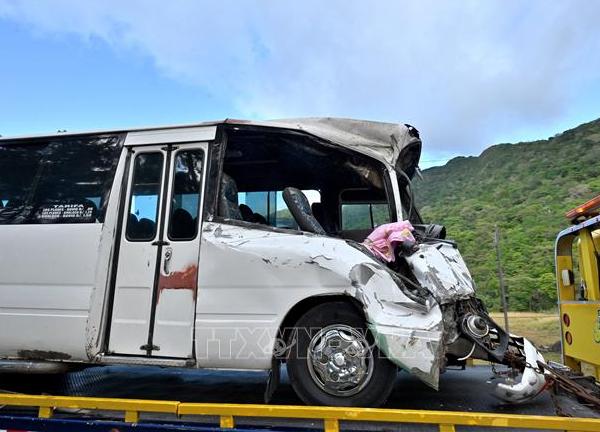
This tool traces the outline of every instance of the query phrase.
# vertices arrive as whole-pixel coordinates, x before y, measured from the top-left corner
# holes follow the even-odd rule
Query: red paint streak
[[[180,271],[176,271],[172,272],[168,275],[163,275],[161,271],[158,287],[157,304],[158,302],[162,291],[166,289],[183,289],[192,291],[194,302],[196,299],[196,294],[198,270],[198,265],[190,265]]]

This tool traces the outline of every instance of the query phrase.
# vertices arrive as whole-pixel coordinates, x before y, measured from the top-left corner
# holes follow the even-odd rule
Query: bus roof
[[[231,125],[264,127],[300,131],[313,135],[341,146],[350,148],[365,153],[394,165],[403,150],[410,147],[417,153],[417,161],[420,154],[421,144],[417,130],[411,126],[398,123],[389,123],[352,119],[325,117],[317,117],[313,118],[283,119],[264,121],[256,121],[229,119],[188,124],[143,127],[124,129],[116,129],[72,132],[58,132],[51,134],[45,134],[9,137],[0,137],[0,143],[6,141],[73,136],[78,135],[120,133],[153,131],[171,129],[195,128],[205,126]]]

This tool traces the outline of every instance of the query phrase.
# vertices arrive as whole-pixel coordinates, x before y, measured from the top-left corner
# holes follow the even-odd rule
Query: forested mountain
[[[444,166],[427,169],[423,173],[424,180],[414,179],[417,205],[426,221],[443,224],[447,227],[448,237],[456,240],[477,283],[479,295],[491,309],[499,309],[498,282],[493,241],[495,223],[499,226],[501,233],[501,251],[505,277],[509,293],[509,308],[513,310],[538,310],[551,308],[556,302],[553,266],[553,250],[555,237],[559,231],[569,225],[565,212],[600,193],[600,118],[545,140],[514,144],[501,144],[490,147],[477,157],[458,157],[451,160]]]

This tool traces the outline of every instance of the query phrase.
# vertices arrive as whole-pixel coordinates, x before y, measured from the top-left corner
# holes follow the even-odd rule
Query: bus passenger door
[[[207,143],[172,146],[146,146],[133,149],[127,192],[127,204],[123,218],[108,344],[109,354],[139,355],[178,358],[191,358],[193,354],[193,336],[199,251],[199,237]]]
[[[202,214],[205,167],[208,144],[184,145],[172,151],[170,161],[170,178],[163,241],[154,307],[155,308],[150,329],[152,343],[156,349],[152,354],[163,357],[193,357],[193,340],[197,292],[201,218]]]

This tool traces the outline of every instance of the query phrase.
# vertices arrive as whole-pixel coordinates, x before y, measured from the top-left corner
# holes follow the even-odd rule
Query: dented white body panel
[[[204,225],[200,260],[205,271],[200,274],[200,286],[196,322],[196,332],[219,346],[219,340],[226,341],[235,329],[246,331],[248,338],[239,337],[223,348],[231,349],[231,355],[218,359],[210,355],[202,336],[197,341],[198,364],[203,367],[256,368],[269,368],[278,329],[286,314],[294,305],[311,296],[336,295],[348,295],[358,300],[364,307],[370,329],[374,332],[378,346],[396,363],[436,387],[439,368],[442,331],[441,313],[436,303],[423,307],[404,295],[392,278],[385,266],[341,239],[305,234],[268,231],[220,223],[208,223]],[[230,266],[235,261],[235,272]]]
[[[475,295],[475,288],[470,274],[456,246],[445,242],[437,242],[429,244],[421,244],[417,252],[406,258],[415,276],[422,285],[428,288],[439,304],[446,304],[470,298]]]

